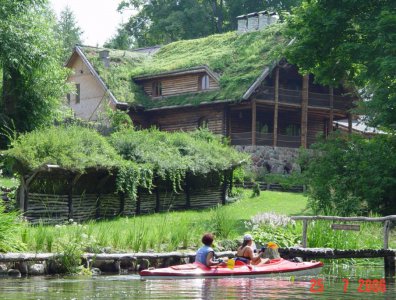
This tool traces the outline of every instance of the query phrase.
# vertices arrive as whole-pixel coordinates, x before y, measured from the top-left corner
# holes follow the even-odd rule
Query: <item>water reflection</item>
[[[92,278],[84,277],[71,277],[67,278],[47,277],[36,277],[16,279],[0,278],[0,299],[141,299],[396,299],[396,292],[395,285],[387,285],[387,293],[376,293],[370,292],[358,293],[358,281],[362,274],[368,278],[378,278],[382,277],[380,268],[367,273],[367,268],[362,267],[361,271],[350,270],[349,274],[343,269],[342,275],[337,277],[332,274],[320,276],[323,281],[323,290],[317,293],[313,292],[311,278],[277,278],[273,279],[263,278],[228,278],[206,279],[158,280],[141,280],[139,276],[132,275],[101,276]],[[348,278],[350,283],[346,291],[342,278]]]

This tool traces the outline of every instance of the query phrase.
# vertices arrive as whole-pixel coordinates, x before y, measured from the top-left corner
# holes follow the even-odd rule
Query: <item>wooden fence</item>
[[[303,222],[302,237],[302,248],[290,249],[283,250],[283,254],[294,256],[300,256],[312,258],[328,258],[332,259],[345,258],[367,258],[384,257],[384,269],[385,277],[393,279],[395,277],[396,269],[396,254],[395,250],[389,250],[389,237],[391,225],[392,222],[396,221],[396,215],[392,215],[388,216],[375,218],[369,217],[349,217],[327,216],[296,216],[290,217],[295,221],[300,220]],[[376,249],[342,250],[317,248],[313,249],[307,248],[307,236],[309,221],[324,220],[336,222],[352,222],[356,223],[363,222],[379,222],[383,223],[383,249]],[[334,230],[360,230],[360,226],[356,224],[332,224],[331,228]]]

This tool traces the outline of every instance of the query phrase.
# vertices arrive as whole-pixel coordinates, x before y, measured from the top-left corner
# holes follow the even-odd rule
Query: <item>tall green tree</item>
[[[56,28],[56,32],[58,40],[62,41],[63,47],[62,61],[65,62],[70,55],[71,51],[76,44],[81,44],[82,42],[81,36],[83,32],[77,23],[73,12],[68,5],[60,12],[60,17],[57,23]]]
[[[159,0],[132,0],[128,1],[123,1],[119,7],[121,10],[127,7],[135,8],[139,11],[137,15],[131,17],[129,21],[124,25],[127,32],[129,32],[137,46],[146,46],[158,44],[164,44],[177,40],[194,38],[208,35],[213,33],[211,20],[210,11],[201,1],[195,0],[185,0],[181,1],[167,0],[157,1]]]
[[[117,30],[116,34],[107,41],[105,42],[103,46],[107,48],[111,48],[115,49],[126,50],[133,48],[134,43],[135,44],[133,39],[129,33],[123,25],[121,25]]]
[[[119,6],[119,10],[127,8],[132,8],[138,10],[138,13],[129,20],[124,26],[125,31],[120,31],[111,41],[123,41],[125,33],[129,34],[135,46],[146,46],[169,43],[176,40],[197,38],[236,29],[236,18],[238,15],[265,10],[275,11],[279,13],[283,11],[290,11],[292,7],[299,4],[302,0],[176,0],[123,0]],[[117,46],[117,42],[112,44]]]
[[[65,82],[67,71],[60,65],[61,48],[59,43],[55,38],[54,27],[55,21],[47,5],[47,1],[41,0],[2,0],[0,7],[0,67],[3,71],[3,83],[0,101],[1,110],[0,119],[3,125],[14,126],[17,131],[28,131],[40,126],[50,123],[53,119],[61,99],[65,92]]]
[[[350,82],[357,86],[365,100],[360,103],[360,113],[366,114],[373,125],[379,125],[395,130],[396,126],[396,0],[304,0],[301,6],[295,9],[288,21],[288,34],[291,38],[295,38],[293,45],[287,49],[286,55],[289,61],[298,65],[303,72],[313,73],[318,81],[324,84],[335,86],[342,82]]]

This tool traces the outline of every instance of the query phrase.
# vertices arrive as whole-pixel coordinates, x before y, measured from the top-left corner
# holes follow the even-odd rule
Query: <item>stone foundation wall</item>
[[[269,173],[282,174],[288,174],[292,172],[300,172],[301,168],[297,162],[299,155],[299,148],[276,147],[268,146],[234,146],[239,151],[251,154],[253,164],[252,167],[253,171],[258,172],[263,170]]]

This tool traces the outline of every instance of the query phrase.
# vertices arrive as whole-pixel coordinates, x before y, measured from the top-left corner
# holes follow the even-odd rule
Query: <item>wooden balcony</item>
[[[302,99],[302,90],[293,90],[289,89],[279,88],[279,104],[286,104],[301,105]],[[330,109],[331,105],[330,94],[325,94],[309,92],[308,95],[308,106],[311,107],[326,108]],[[333,108],[340,110],[346,110],[350,108],[352,103],[352,99],[348,96],[334,95],[333,98]],[[266,101],[271,102],[275,102],[275,88],[270,86],[263,86],[260,90],[257,95],[257,99]]]
[[[301,136],[291,136],[278,134],[278,139],[277,146],[282,147],[296,148],[300,147],[301,143]],[[252,145],[252,132],[244,132],[242,133],[235,133],[231,134],[231,145]],[[273,146],[273,133],[264,133],[256,132],[256,145],[261,146]]]

